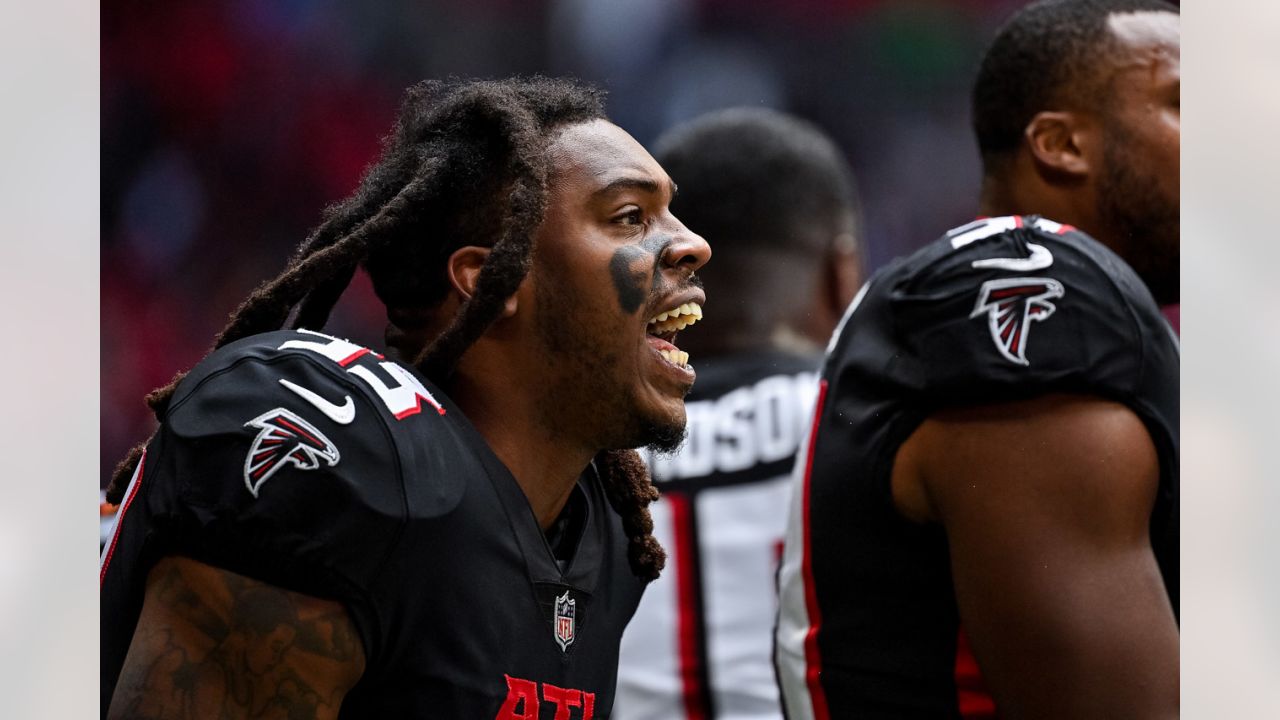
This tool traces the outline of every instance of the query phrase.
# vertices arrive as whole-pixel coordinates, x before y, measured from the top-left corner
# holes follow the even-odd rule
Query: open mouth
[[[648,320],[647,333],[652,338],[656,338],[656,342],[651,340],[651,344],[663,358],[673,365],[682,368],[688,368],[688,353],[675,346],[675,337],[679,331],[699,321],[702,317],[702,307],[696,302],[687,302],[658,314]]]

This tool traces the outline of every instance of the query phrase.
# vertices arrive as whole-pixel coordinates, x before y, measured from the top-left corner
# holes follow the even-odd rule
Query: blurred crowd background
[[[276,273],[328,204],[351,192],[391,124],[403,88],[423,78],[488,77],[534,73],[575,75],[606,88],[611,118],[646,145],[671,125],[717,107],[761,105],[797,113],[832,134],[854,166],[865,213],[864,248],[872,269],[972,217],[980,172],[968,121],[968,88],[985,41],[1022,0],[394,0],[372,3],[319,0],[187,0],[175,3],[126,2],[103,5],[101,20],[101,483],[118,460],[155,426],[142,396],[201,358],[233,307],[258,283]],[[366,344],[381,344],[382,314],[366,283],[358,280],[331,323],[332,331]]]

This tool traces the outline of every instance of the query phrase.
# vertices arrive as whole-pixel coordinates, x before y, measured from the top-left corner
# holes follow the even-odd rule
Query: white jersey
[[[780,555],[790,494],[789,478],[797,448],[809,422],[816,391],[816,359],[775,353],[706,361],[699,369],[699,379],[687,402],[688,438],[679,453],[646,458],[663,497],[651,506],[657,537],[669,554],[663,575],[649,586],[622,640],[614,717],[620,720],[699,718],[782,718],[772,659],[772,634],[777,605],[775,577]]]

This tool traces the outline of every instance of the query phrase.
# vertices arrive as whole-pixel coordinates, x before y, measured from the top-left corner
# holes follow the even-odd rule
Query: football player
[[[656,577],[664,561],[645,506],[657,495],[632,447],[678,443],[685,423],[684,397],[695,379],[675,334],[700,316],[704,295],[693,275],[711,251],[667,209],[675,188],[666,173],[629,135],[605,119],[598,92],[568,81],[423,82],[407,93],[393,135],[353,196],[331,208],[283,272],[244,301],[201,364],[148,398],[162,424],[144,448],[125,461],[109,495],[122,511],[102,559],[102,710],[111,717],[570,718],[608,717],[612,707],[619,639],[647,581]],[[431,340],[409,363],[322,333],[329,312],[361,265],[387,308],[389,345],[413,336]]]
[[[1178,346],[1156,303],[1177,301],[1179,241],[1179,16],[1177,8],[1154,0],[1049,0],[1026,6],[1004,26],[985,55],[973,92],[973,119],[985,170],[979,218],[876,273],[849,309],[824,362],[813,431],[802,454],[783,561],[776,659],[789,717],[954,717],[959,715],[1043,718],[1177,717],[1179,692],[1178,569]]]
[[[656,535],[671,552],[663,577],[649,587],[622,642],[616,718],[664,720],[688,717],[781,718],[771,653],[776,607],[775,577],[790,493],[789,474],[812,411],[821,349],[862,280],[852,173],[838,148],[816,126],[771,110],[741,108],[713,112],[669,131],[655,144],[655,156],[681,187],[672,209],[716,246],[717,259],[700,272],[712,300],[716,322],[687,337],[681,344],[698,358],[699,383],[687,399],[688,438],[678,454],[653,456],[651,467],[662,496],[652,508]]]

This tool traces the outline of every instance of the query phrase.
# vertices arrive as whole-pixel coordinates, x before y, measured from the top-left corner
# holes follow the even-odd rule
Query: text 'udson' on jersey
[[[812,372],[769,376],[751,385],[737,388],[717,398],[686,402],[687,425],[685,442],[675,454],[642,452],[656,482],[702,477],[716,473],[740,472],[756,465],[785,459],[795,454],[810,422],[817,389],[817,374]]]

